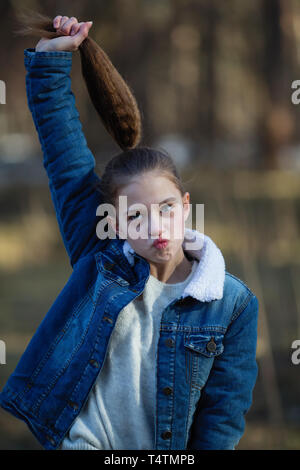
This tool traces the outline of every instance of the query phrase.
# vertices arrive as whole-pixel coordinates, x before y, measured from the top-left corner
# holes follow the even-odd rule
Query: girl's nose
[[[154,214],[150,214],[149,230],[149,234],[150,238],[158,238],[161,236],[162,232],[161,221],[159,216],[154,210]]]

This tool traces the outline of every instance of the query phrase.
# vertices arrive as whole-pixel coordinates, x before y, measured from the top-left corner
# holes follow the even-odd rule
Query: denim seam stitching
[[[44,158],[48,159],[48,153],[47,155],[44,139],[41,132],[40,131],[40,126],[37,118],[37,114],[35,109],[35,105],[34,101],[32,97],[32,81],[29,74],[28,78],[28,82],[30,87],[30,101],[32,105],[32,113],[37,126],[38,132],[39,137],[40,137],[43,150]],[[68,246],[64,231],[62,229],[62,236],[64,243],[65,241],[66,250],[71,261],[72,258],[71,253],[71,252]],[[56,211],[56,217],[58,220],[59,226],[63,228],[62,220],[60,216],[59,212]],[[53,189],[52,194],[54,201],[55,206],[58,207],[57,200],[56,191],[54,190]]]
[[[188,419],[190,415],[191,397],[191,383],[190,376],[188,382],[187,380],[188,391],[188,395],[187,410],[185,422],[185,430],[186,442],[188,438],[187,433],[188,432],[187,427],[188,423]],[[190,360],[189,355],[187,355],[188,359],[188,364],[190,364]],[[185,350],[185,354],[187,354],[186,348],[184,348]]]
[[[173,438],[173,430],[174,412],[174,400],[175,382],[175,376],[176,358],[176,352],[177,348],[176,347],[174,348],[173,367],[173,384],[172,382],[173,388],[172,400],[171,415],[171,427],[172,437],[170,440],[169,446],[171,446],[171,445]],[[177,331],[176,329],[175,336],[175,345],[177,344]],[[173,447],[168,447],[171,448]],[[178,325],[178,322],[177,323]]]
[[[74,310],[71,316],[62,329],[58,334],[55,339],[51,344],[51,345],[29,378],[27,383],[34,384],[34,382],[40,373],[45,364],[52,353],[54,349],[57,344],[63,337],[67,331],[74,317],[76,318],[77,314],[81,308],[88,299],[89,296],[90,300],[92,297],[90,293],[93,287],[93,280],[88,287],[89,289],[87,293],[81,300]],[[24,390],[18,394],[18,399],[22,399],[28,392],[32,388],[27,386]]]
[[[251,301],[255,296],[250,290],[250,292],[249,294],[239,307],[236,313],[232,316],[230,324],[245,310]]]
[[[27,82],[29,86],[28,89],[29,94],[30,102],[32,106],[32,112],[34,119],[34,121],[38,124],[34,102],[33,98],[32,97],[32,81],[29,75],[27,78]],[[20,399],[21,398],[27,393],[30,388],[25,388],[19,395]],[[39,125],[38,127],[38,133],[41,139],[42,144],[44,147],[45,150],[44,140],[39,130]],[[32,377],[36,378],[35,377],[39,374],[35,374],[36,371],[36,369],[30,377],[29,380],[30,383]],[[59,214],[57,214],[58,217],[61,224],[61,221],[59,215]],[[42,363],[41,366],[42,368]]]
[[[72,396],[77,390],[80,386],[84,377],[86,373],[87,367],[89,366],[89,362],[88,362],[85,368],[81,377],[77,383],[74,387],[70,395]],[[94,347],[94,351],[99,341],[100,335],[103,329],[103,325],[100,325],[100,327],[98,327],[98,331],[95,343],[94,342]],[[68,405],[68,403],[66,403],[63,407],[59,413],[55,423],[54,426],[57,426],[57,424],[61,418],[61,416]],[[115,297],[116,297],[121,293],[117,292],[114,296],[110,298],[109,303],[111,303]],[[98,305],[99,300],[99,296],[98,294],[98,299],[95,305],[95,307]],[[100,368],[96,377],[96,379],[101,370]],[[100,287],[99,293],[101,292],[101,288]],[[92,388],[95,383],[95,380],[94,383],[91,388]],[[105,309],[108,306],[106,305]]]
[[[240,279],[227,271],[226,270],[226,275],[227,275],[238,282],[239,283],[244,287],[248,290],[247,291],[253,294],[253,293],[249,287]]]
[[[43,397],[43,396],[40,397],[40,401],[43,401],[46,397],[50,392],[61,375],[69,364],[73,358],[79,347],[82,343],[86,335],[89,328],[89,326],[94,316],[101,292],[106,285],[104,287],[103,283],[96,294],[98,299],[97,302],[93,302],[94,307],[93,312],[85,330],[84,337],[83,335],[82,340],[77,347],[69,360],[64,368],[55,376],[55,380],[53,384],[54,385],[48,387],[47,392],[43,392],[47,395]],[[59,415],[59,416],[56,421],[57,422],[60,416],[64,409],[68,404],[68,402],[63,408]],[[75,387],[75,389],[78,387],[82,379],[80,379],[78,383]],[[85,297],[90,296],[90,290],[86,295]],[[93,288],[96,283],[95,281],[92,286],[91,288]],[[74,389],[73,388],[72,394],[74,393]]]
[[[91,316],[87,325],[86,326],[83,336],[82,335],[81,340],[73,351],[69,359],[64,365],[61,369],[54,377],[52,381],[48,386],[46,390],[45,390],[32,408],[32,411],[38,412],[41,405],[44,400],[53,388],[60,377],[66,369],[82,344],[86,335],[95,312],[95,306],[94,306],[92,315]],[[87,294],[85,298],[89,297]]]

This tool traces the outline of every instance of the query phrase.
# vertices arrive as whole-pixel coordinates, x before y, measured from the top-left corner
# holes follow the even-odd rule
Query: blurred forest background
[[[0,364],[0,389],[14,369],[28,342],[69,277],[71,271],[56,221],[38,139],[27,104],[23,50],[36,45],[38,38],[19,38],[13,32],[17,27],[14,12],[18,7],[35,9],[53,17],[59,14],[77,17],[79,21],[94,20],[90,35],[100,44],[135,93],[143,118],[143,145],[166,148],[174,158],[191,195],[191,203],[205,203],[205,231],[217,244],[223,252],[228,270],[245,281],[258,297],[260,309],[257,357],[259,372],[251,409],[247,415],[246,430],[237,449],[300,449],[300,367],[291,362],[292,342],[300,337],[300,241],[299,237],[300,193],[300,168],[299,105],[292,103],[292,82],[300,79],[300,0],[254,0],[250,2],[205,0],[90,0],[84,1],[45,0],[0,0],[0,78],[6,85],[6,102],[0,105],[0,336],[6,345],[6,364]],[[120,151],[102,125],[91,103],[81,75],[79,53],[73,53],[72,85],[86,138],[96,160],[99,176],[110,158]],[[0,449],[37,449],[41,448],[24,423],[0,409]]]

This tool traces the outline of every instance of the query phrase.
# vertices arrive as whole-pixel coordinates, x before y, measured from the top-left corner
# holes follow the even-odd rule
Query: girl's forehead
[[[179,202],[181,199],[181,193],[177,190],[172,191],[165,188],[161,188],[160,190],[154,191],[147,191],[146,189],[139,192],[135,192],[133,191],[129,193],[120,193],[118,199],[118,204],[126,202],[127,206],[136,205],[142,205],[150,207],[152,205],[166,203]]]
[[[151,210],[153,206],[151,205],[160,205],[164,203],[181,203],[181,193],[174,183],[163,175],[154,174],[149,172],[140,176],[133,177],[126,185],[123,185],[118,193],[116,201],[116,207],[124,214],[129,212],[130,208],[133,210]]]
[[[148,173],[148,174],[137,177],[132,178],[128,184],[123,186],[119,191],[119,195],[124,195],[132,199],[137,199],[141,202],[145,201],[145,202],[161,202],[159,201],[165,199],[168,197],[176,197],[180,196],[180,192],[174,183],[169,179],[162,175]]]

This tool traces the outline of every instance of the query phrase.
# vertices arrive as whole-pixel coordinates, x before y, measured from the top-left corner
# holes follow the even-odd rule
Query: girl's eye
[[[172,206],[172,204],[166,204],[162,206],[161,211],[162,212],[169,212],[171,210]],[[138,210],[137,213],[134,215],[132,215],[128,216],[128,220],[132,220],[136,219],[136,218],[141,216],[141,214]]]
[[[163,206],[161,207],[167,209],[165,210],[161,210],[164,212],[169,212],[172,207],[172,205],[170,204],[166,204]]]
[[[135,218],[140,216],[141,215],[139,211],[137,211],[137,214],[128,216],[128,219],[131,220],[135,219]]]

